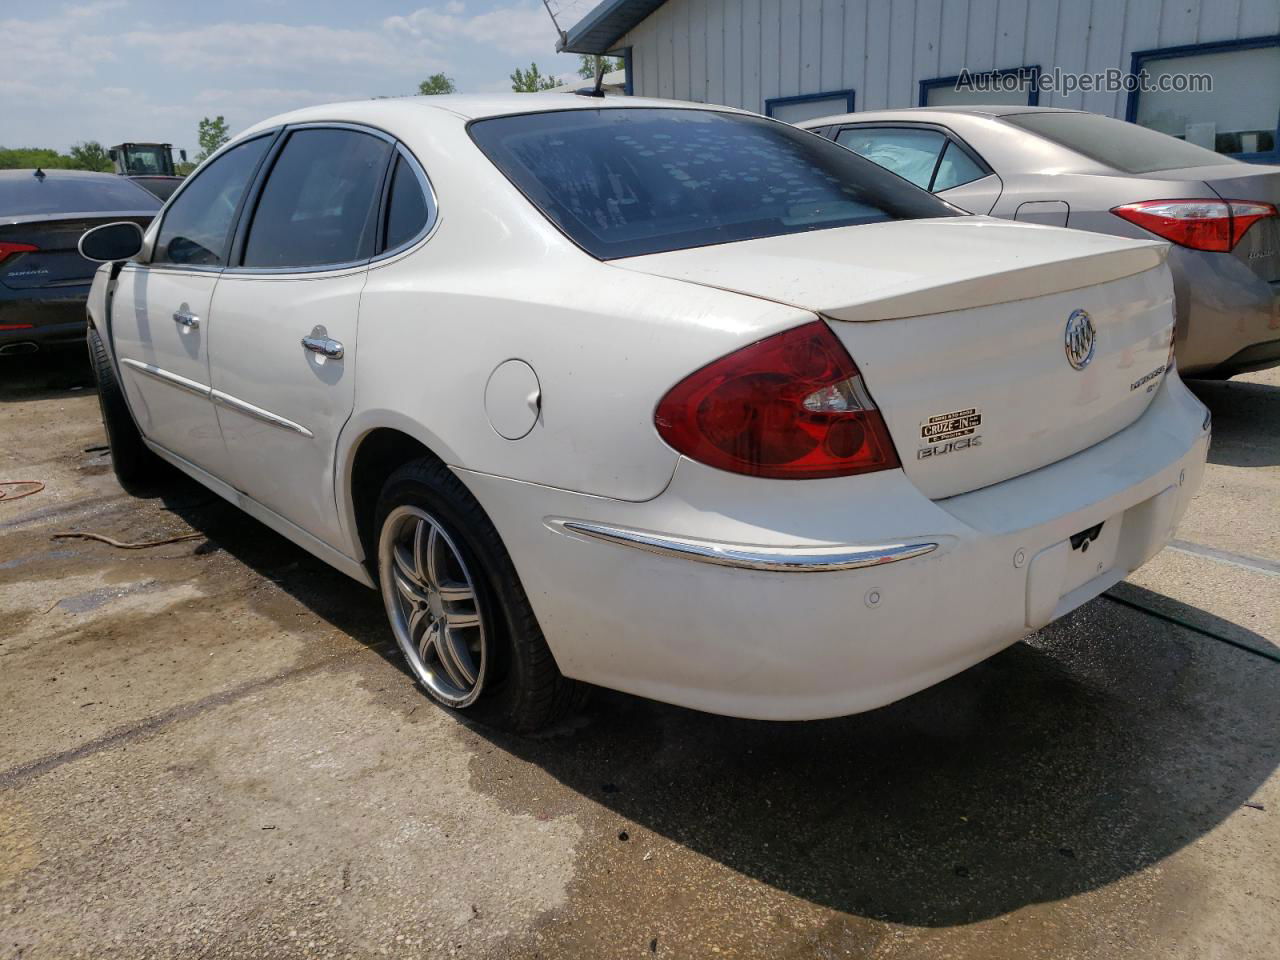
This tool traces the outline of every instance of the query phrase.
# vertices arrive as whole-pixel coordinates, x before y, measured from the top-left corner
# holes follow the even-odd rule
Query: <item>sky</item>
[[[415,94],[419,82],[435,72],[447,73],[461,92],[509,91],[511,70],[535,60],[543,70],[569,78],[577,68],[577,57],[555,54],[556,31],[541,0],[208,0],[196,4],[179,0],[0,0],[0,26],[5,66],[0,72],[0,146],[66,148],[79,141],[96,140],[107,146],[123,141],[161,141],[196,153],[199,119],[223,114],[232,133],[275,114],[305,105],[375,96]],[[564,29],[594,7],[594,0],[549,0]]]

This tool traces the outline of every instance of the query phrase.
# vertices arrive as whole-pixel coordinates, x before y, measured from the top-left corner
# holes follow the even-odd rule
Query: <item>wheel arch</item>
[[[343,439],[344,453],[340,453],[339,462],[343,467],[338,473],[336,494],[342,523],[359,560],[376,583],[377,577],[374,520],[379,493],[390,474],[407,462],[424,457],[449,465],[451,451],[440,439],[413,421],[388,411],[383,418],[368,418],[359,425],[349,423]]]

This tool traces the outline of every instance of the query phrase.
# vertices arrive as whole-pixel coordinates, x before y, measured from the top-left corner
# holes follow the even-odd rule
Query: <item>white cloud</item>
[[[64,16],[81,20],[96,17],[106,13],[128,7],[128,0],[95,0],[92,2],[70,6],[64,12]]]
[[[438,48],[443,48],[460,39],[493,46],[507,54],[533,56],[554,54],[557,34],[550,18],[539,0],[527,0],[468,16],[465,4],[459,0],[418,9],[406,15],[389,17],[382,24],[390,33],[414,38]]]
[[[61,16],[38,20],[26,20],[15,18],[0,19],[0,37],[4,38],[5,60],[4,75],[11,80],[18,76],[37,83],[46,78],[55,81],[93,76],[98,64],[114,61],[115,55],[106,37],[95,29],[100,25],[90,22],[107,9],[103,3],[73,9]]]
[[[175,31],[130,31],[121,38],[125,44],[160,63],[192,70],[203,71],[250,67],[277,70],[295,70],[322,67],[363,67],[419,73],[423,70],[423,54],[411,43],[399,42],[380,31],[343,29],[315,25],[297,26],[275,23],[222,23],[201,28]]]

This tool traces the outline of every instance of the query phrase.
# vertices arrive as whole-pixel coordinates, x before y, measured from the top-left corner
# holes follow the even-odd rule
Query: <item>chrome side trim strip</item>
[[[277,427],[297,433],[307,438],[314,438],[313,433],[302,425],[244,401],[218,390],[211,390],[210,398],[214,403],[219,404],[242,414]]]
[[[717,565],[769,572],[828,572],[865,568],[906,560],[933,552],[940,545],[936,542],[925,542],[864,546],[820,544],[785,546],[738,545],[648,532],[586,521],[548,517],[544,522],[555,531],[581,535],[657,554]]]
[[[200,383],[170,372],[152,364],[148,364],[129,358],[122,358],[119,363],[169,385],[173,386],[200,397],[209,398],[211,392],[211,388]]]
[[[302,425],[232,396],[153,365],[123,357],[122,364],[160,381],[274,426],[297,433],[307,438],[314,438],[314,434]]]

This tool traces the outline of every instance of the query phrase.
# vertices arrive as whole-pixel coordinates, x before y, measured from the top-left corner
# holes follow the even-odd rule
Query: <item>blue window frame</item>
[[[1149,73],[1152,62],[1280,47],[1280,34],[1243,39],[1169,47],[1133,52],[1131,59],[1131,73],[1136,76],[1146,69]],[[1257,128],[1271,133],[1271,148],[1263,150],[1217,150],[1225,155],[1251,162],[1280,163],[1280,105],[1277,105],[1273,124],[1271,116],[1259,119],[1268,126]],[[1269,109],[1264,99],[1260,105],[1257,97],[1270,97],[1274,100],[1280,100],[1275,94],[1280,85],[1271,88],[1263,81],[1251,89],[1238,90],[1233,98],[1235,102]],[[1136,89],[1128,92],[1125,119],[1131,122],[1140,123],[1142,92]],[[1223,138],[1229,142],[1233,132],[1227,132]],[[1249,136],[1254,136],[1257,131],[1250,131]]]
[[[1038,65],[1025,65],[1019,67],[980,72],[969,74],[975,79],[982,77],[1015,77],[1022,81],[1026,89],[1025,105],[1036,106],[1039,102],[1039,78],[1042,68]],[[918,106],[929,106],[929,94],[933,89],[955,89],[957,82],[961,79],[961,75],[950,76],[919,81]],[[992,102],[979,100],[974,102]]]
[[[769,99],[765,101],[765,115],[792,122],[797,122],[822,116],[855,112],[855,91],[851,89],[838,90]],[[832,101],[832,109],[818,109],[807,116],[800,116],[789,108],[821,101]],[[792,119],[788,116],[778,116],[778,112],[796,115],[797,119]]]
[[[620,56],[623,62],[625,77],[624,93],[628,96],[634,96],[633,49],[631,45],[614,52],[614,56]]]

